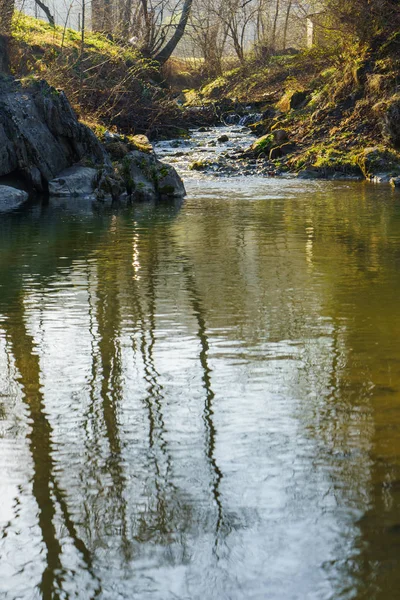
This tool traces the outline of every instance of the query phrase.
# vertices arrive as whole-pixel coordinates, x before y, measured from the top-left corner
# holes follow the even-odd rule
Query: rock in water
[[[0,176],[15,174],[16,180],[24,177],[32,188],[38,191],[46,191],[49,181],[61,172],[84,158],[96,165],[109,165],[110,161],[102,146],[91,130],[78,121],[64,93],[56,90],[43,81],[36,82],[25,88],[11,77],[0,82]]]
[[[74,166],[63,171],[54,179],[49,182],[49,195],[55,197],[73,197],[88,196],[93,194],[97,175],[97,170],[92,168],[78,166]]]
[[[166,198],[171,197],[183,197],[186,193],[184,185],[176,170],[170,165],[161,162],[153,155],[137,151],[132,151],[124,159],[122,167],[122,174],[128,187],[134,198],[141,200],[149,200]]]
[[[21,190],[8,186],[0,185],[0,212],[4,212],[12,210],[19,207],[22,204],[28,199],[28,195],[25,191]]]

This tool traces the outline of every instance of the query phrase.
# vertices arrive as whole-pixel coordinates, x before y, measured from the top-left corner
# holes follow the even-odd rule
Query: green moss
[[[400,153],[382,146],[377,146],[375,147],[365,149],[357,154],[355,158],[365,177],[369,178],[380,173],[388,173],[394,176],[400,175]]]
[[[361,175],[360,167],[357,160],[358,152],[349,152],[341,150],[333,145],[317,144],[308,148],[293,161],[292,166],[296,171],[307,168],[316,169],[328,174],[336,172],[342,172],[348,174]]]
[[[256,154],[266,153],[269,152],[274,145],[275,143],[273,134],[268,134],[263,136],[254,142],[254,143],[251,148]]]
[[[206,169],[207,167],[208,166],[206,161],[195,161],[189,165],[189,169],[195,171],[201,171]]]

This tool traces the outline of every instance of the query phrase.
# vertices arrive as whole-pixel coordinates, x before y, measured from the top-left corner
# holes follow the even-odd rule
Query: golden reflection
[[[139,274],[138,274],[141,268],[140,262],[139,243],[139,235],[136,231],[133,235],[132,240],[132,265],[134,272],[134,276],[133,274],[134,279],[139,280],[140,278]]]

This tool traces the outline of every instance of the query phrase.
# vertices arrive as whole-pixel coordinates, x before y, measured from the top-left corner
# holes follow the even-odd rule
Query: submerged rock
[[[8,186],[0,185],[0,212],[4,212],[12,210],[19,207],[22,204],[28,200],[28,195],[25,191],[21,190]]]

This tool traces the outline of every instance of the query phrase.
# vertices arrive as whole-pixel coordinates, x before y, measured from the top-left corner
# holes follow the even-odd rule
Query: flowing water
[[[300,181],[289,179],[192,177],[187,180],[188,195],[182,205],[139,205],[119,211],[77,202],[40,203],[0,217],[0,600],[255,600],[392,599],[400,596],[400,193],[389,188],[357,183]]]

